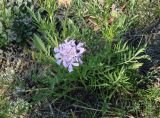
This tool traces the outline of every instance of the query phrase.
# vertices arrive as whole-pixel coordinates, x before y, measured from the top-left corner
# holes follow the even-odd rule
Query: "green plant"
[[[72,4],[65,6],[58,6],[56,0],[37,0],[37,3],[21,1],[20,6],[15,8],[12,12],[14,17],[9,17],[8,24],[13,23],[15,25],[9,25],[8,28],[15,26],[11,31],[14,29],[13,36],[18,43],[22,39],[27,39],[27,37],[31,37],[36,48],[34,53],[32,55],[41,66],[37,66],[38,70],[32,70],[31,67],[26,80],[16,80],[16,83],[13,88],[16,86],[21,87],[26,89],[15,94],[23,93],[26,99],[25,100],[17,99],[21,102],[16,102],[9,105],[2,96],[2,106],[9,106],[1,114],[7,115],[10,111],[14,111],[17,116],[21,115],[21,111],[28,112],[29,117],[37,117],[36,112],[38,111],[38,117],[45,117],[41,110],[47,111],[47,117],[72,117],[86,118],[91,117],[95,118],[100,117],[153,117],[151,116],[159,117],[159,97],[160,89],[150,84],[152,83],[151,78],[155,75],[143,75],[139,70],[142,65],[143,60],[148,60],[150,59],[146,52],[147,45],[142,45],[140,40],[138,46],[132,46],[124,37],[125,33],[132,28],[135,28],[135,24],[141,23],[138,8],[139,3],[134,0],[122,0],[118,1],[108,0],[103,3],[98,0],[90,0],[86,1],[82,0],[72,1]],[[83,55],[83,63],[77,67],[73,67],[73,70],[70,74],[67,69],[62,66],[57,64],[56,61],[54,49],[63,44],[66,39],[74,40],[76,45],[81,42],[85,43],[84,47],[86,51]],[[6,22],[3,17],[3,23],[2,23],[0,32],[4,34]],[[12,106],[19,106],[15,112]],[[32,30],[36,27],[36,32]],[[116,7],[113,9],[114,4]],[[5,107],[0,107],[2,109]]]
[[[13,41],[18,42],[20,42],[26,40],[32,36],[35,31],[36,33],[36,27],[33,25],[31,16],[30,15],[27,11],[27,7],[32,7],[35,5],[32,5],[30,0],[26,1],[25,0],[13,1],[5,1],[3,0],[0,4],[0,6],[3,6],[0,9],[0,38],[1,46],[3,46],[3,44],[6,44]]]
[[[124,42],[122,38],[124,32],[131,26],[134,19],[126,16],[125,12],[120,13],[118,18],[111,24],[107,23],[110,16],[110,6],[114,3],[111,1],[105,4],[105,6],[101,7],[96,2],[91,4],[87,4],[82,2],[83,1],[73,2],[79,6],[76,12],[72,12],[75,17],[69,17],[70,13],[73,9],[69,7],[63,12],[62,16],[59,20],[62,31],[57,33],[56,24],[58,24],[57,19],[58,12],[60,12],[54,1],[50,0],[51,1],[45,1],[42,5],[43,11],[46,11],[47,17],[43,18],[40,13],[40,11],[36,11],[36,12],[32,9],[28,9],[34,19],[34,22],[37,26],[41,34],[34,36],[33,41],[38,50],[36,56],[38,60],[47,64],[52,64],[51,68],[48,71],[50,72],[41,80],[45,80],[43,82],[37,77],[36,81],[39,83],[46,83],[47,90],[42,90],[47,92],[49,94],[43,94],[43,99],[48,98],[53,99],[54,103],[58,105],[58,101],[63,99],[71,101],[74,100],[75,103],[80,104],[78,103],[84,104],[84,108],[96,108],[100,113],[96,113],[95,116],[99,114],[101,116],[107,116],[108,112],[105,110],[110,108],[109,101],[114,100],[116,96],[121,97],[127,99],[133,94],[138,87],[137,83],[141,83],[141,77],[138,71],[139,67],[143,65],[140,60],[149,58],[145,53],[146,46],[142,46],[134,47],[128,45],[128,42]],[[52,50],[57,47],[59,43],[64,41],[68,37],[81,41],[86,42],[86,53],[83,59],[84,64],[79,67],[76,67],[72,73],[68,73],[67,70],[60,66],[55,63],[54,55]],[[92,28],[88,27],[85,21],[84,15],[95,16],[96,23],[101,26],[100,30],[98,35]],[[92,93],[92,97],[98,99],[91,102],[88,98],[84,103],[83,93],[78,99],[76,93],[80,91],[85,94]],[[82,14],[83,9],[87,9],[89,11],[85,14]],[[54,77],[49,75],[54,71]],[[93,102],[99,101],[97,106]],[[132,11],[135,8],[131,7]],[[40,95],[41,92],[36,94]],[[86,114],[89,114],[87,110]],[[125,116],[123,112],[122,116]],[[97,13],[99,13],[97,17]]]

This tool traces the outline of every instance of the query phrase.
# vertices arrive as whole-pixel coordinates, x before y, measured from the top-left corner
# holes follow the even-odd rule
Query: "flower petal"
[[[80,64],[83,64],[83,62],[80,57],[78,60]]]
[[[68,71],[71,72],[73,71],[73,68],[71,64],[70,64],[68,68]]]
[[[84,48],[78,48],[79,52],[79,54],[81,54],[86,51],[85,50]]]
[[[54,52],[56,53],[59,52],[59,48],[54,48]]]
[[[63,61],[63,65],[66,69],[68,67],[68,63],[67,65],[66,61]]]
[[[79,66],[79,63],[72,63],[72,65],[77,66]]]
[[[83,46],[85,44],[83,43],[79,43],[77,46],[78,48]]]
[[[59,66],[62,62],[62,59],[58,60],[56,62]]]
[[[68,38],[63,41],[66,43],[68,43]]]
[[[60,53],[58,53],[54,55],[56,59],[58,59],[62,57]]]

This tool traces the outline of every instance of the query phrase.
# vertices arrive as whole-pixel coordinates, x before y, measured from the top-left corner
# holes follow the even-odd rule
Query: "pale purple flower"
[[[60,45],[56,48],[54,48],[54,52],[57,54],[54,55],[56,59],[56,62],[58,65],[62,64],[65,68],[67,68],[69,72],[72,72],[73,70],[73,66],[78,66],[83,63],[81,59],[82,57],[83,52],[84,54],[85,49],[83,48],[84,44],[85,43],[78,43],[74,40],[72,40],[68,41],[67,38],[63,44],[58,44]]]

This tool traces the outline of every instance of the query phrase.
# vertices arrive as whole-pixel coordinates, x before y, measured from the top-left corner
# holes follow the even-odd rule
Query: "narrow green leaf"
[[[37,49],[41,50],[47,54],[47,49],[46,49],[44,44],[42,40],[35,34],[34,35],[33,41]]]
[[[132,65],[132,69],[137,69],[143,65],[143,63],[135,63]]]

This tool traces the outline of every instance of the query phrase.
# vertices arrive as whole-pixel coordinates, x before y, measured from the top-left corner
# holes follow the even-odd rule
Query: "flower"
[[[72,1],[73,0],[58,0],[58,5],[61,6],[66,6],[64,7],[70,6],[70,5]]]
[[[78,66],[83,63],[81,59],[82,57],[82,55],[85,51],[84,47],[83,49],[84,43],[78,43],[74,40],[67,41],[69,40],[67,38],[63,44],[58,44],[60,45],[56,48],[54,48],[54,52],[57,53],[53,56],[55,56],[56,62],[59,66],[61,64],[66,68],[67,68],[69,72],[72,72],[73,71],[73,67],[71,66]]]

